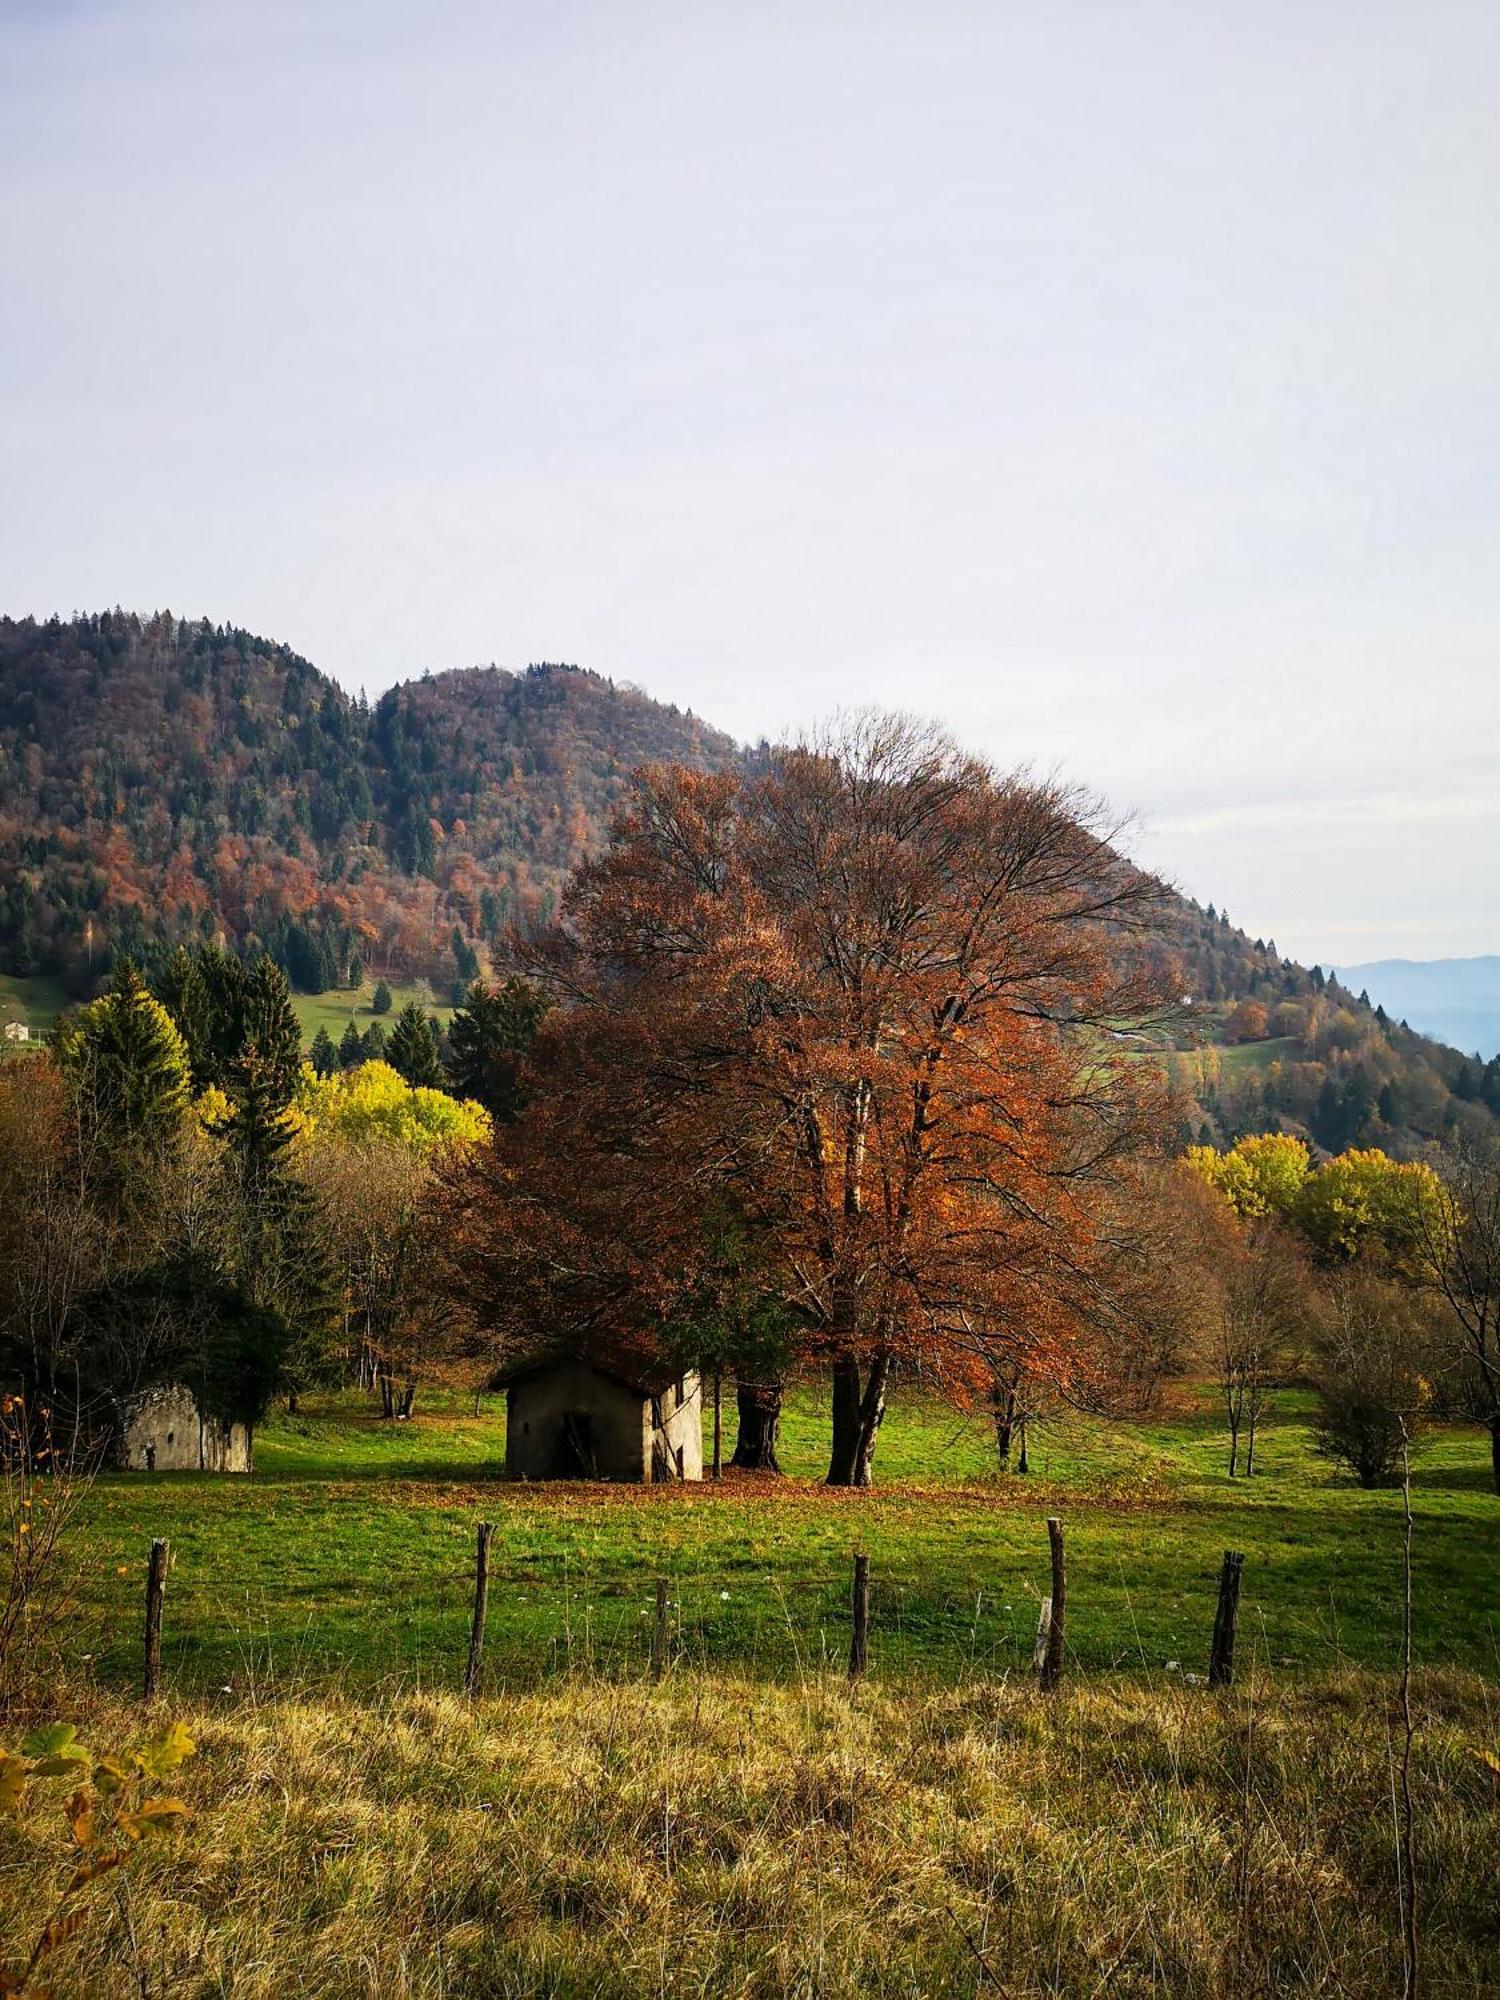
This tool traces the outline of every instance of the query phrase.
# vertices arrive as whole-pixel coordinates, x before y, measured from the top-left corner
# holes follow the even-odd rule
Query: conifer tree
[[[194,1089],[201,1091],[213,1078],[212,1028],[213,1018],[208,989],[198,958],[180,944],[167,960],[153,985],[154,996],[166,1007],[185,1043]]]
[[[179,1131],[189,1102],[190,1072],[186,1043],[166,1008],[150,994],[134,965],[126,959],[117,966],[110,992],[62,1020],[53,1040],[57,1059],[72,1088],[88,1133],[116,1157],[172,1143]]]
[[[218,944],[204,945],[197,955],[197,967],[206,994],[208,1022],[203,1072],[197,1083],[227,1085],[230,1068],[240,1054],[244,1039],[245,971],[240,959]]]
[[[392,995],[388,984],[382,979],[376,985],[372,998],[372,1011],[378,1016],[390,1013],[393,1002]]]
[[[432,1026],[420,1004],[414,999],[402,1009],[390,1037],[387,1050],[387,1059],[412,1087],[442,1088],[445,1081],[440,1061],[437,1040]]]
[[[311,1066],[320,1078],[330,1076],[339,1066],[338,1052],[325,1026],[320,1026],[311,1046],[310,1057]]]
[[[543,990],[514,975],[496,990],[476,981],[469,987],[462,1007],[454,1015],[448,1030],[450,1076],[458,1096],[480,1102],[499,1122],[512,1123],[524,1107],[525,1100],[518,1081],[519,1069],[534,1040],[548,1003]]]
[[[319,1203],[309,1187],[290,1171],[288,1155],[292,1132],[277,1066],[264,1060],[252,1044],[240,1066],[236,1109],[226,1128],[226,1161],[239,1218],[237,1280],[247,1300],[278,1323],[282,1331],[284,1384],[294,1392],[316,1374],[324,1355],[336,1307],[335,1287]]]
[[[267,1086],[275,1095],[277,1103],[283,1107],[291,1101],[302,1065],[302,1037],[285,972],[270,957],[261,957],[245,981],[244,1014],[244,1050],[254,1049]]]
[[[337,1053],[339,1067],[346,1069],[352,1068],[367,1059],[365,1041],[352,1018],[345,1029],[339,1043]]]

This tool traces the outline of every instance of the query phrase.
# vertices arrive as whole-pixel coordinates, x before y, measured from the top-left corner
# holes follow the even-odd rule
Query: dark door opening
[[[587,1413],[570,1411],[564,1415],[554,1448],[550,1477],[566,1479],[593,1478],[598,1477],[592,1419]]]

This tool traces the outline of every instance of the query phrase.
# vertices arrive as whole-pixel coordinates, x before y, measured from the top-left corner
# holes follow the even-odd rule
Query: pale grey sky
[[[0,0],[0,611],[172,607],[283,638],[354,689],[474,660],[576,659],[755,738],[870,700],[931,712],[1002,761],[1057,765],[1141,814],[1136,852],[1286,951],[1321,962],[1500,950],[1500,9],[1490,0],[984,4],[393,4],[375,0]]]

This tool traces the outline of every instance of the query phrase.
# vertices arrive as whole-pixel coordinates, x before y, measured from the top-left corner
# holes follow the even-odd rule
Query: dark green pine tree
[[[154,996],[167,1008],[186,1046],[195,1093],[216,1079],[212,1037],[213,1015],[208,988],[197,956],[179,944],[166,961],[153,984]]]
[[[339,1054],[325,1026],[320,1026],[311,1046],[310,1061],[314,1071],[321,1079],[331,1075],[339,1066]]]
[[[227,1087],[232,1067],[242,1053],[245,1036],[244,1012],[246,976],[241,960],[218,944],[204,945],[197,954],[197,966],[207,998],[208,1018],[204,1081]]]
[[[513,1123],[524,1108],[525,1100],[518,1076],[549,1005],[543,990],[514,975],[496,990],[474,982],[448,1028],[449,1073],[456,1095],[477,1100],[500,1122]]]
[[[110,992],[61,1022],[53,1038],[57,1060],[72,1084],[85,1126],[123,1173],[136,1152],[153,1152],[176,1141],[189,1102],[190,1070],[183,1038],[165,1008],[150,994],[133,962],[125,958],[116,965]]]
[[[411,1086],[443,1089],[445,1081],[433,1028],[420,1004],[414,999],[401,1010],[389,1039],[386,1059]]]
[[[387,1014],[392,1010],[393,1000],[391,991],[387,983],[382,979],[376,985],[372,998],[372,1011],[378,1016]]]
[[[385,1030],[380,1022],[376,1021],[366,1030],[361,1042],[361,1061],[385,1061],[387,1056],[387,1038]]]
[[[364,970],[362,956],[356,949],[349,958],[347,984],[357,991],[363,983]]]
[[[242,1057],[235,1114],[227,1127],[227,1161],[240,1218],[237,1280],[247,1300],[281,1324],[283,1385],[293,1394],[316,1377],[326,1361],[337,1308],[337,1291],[322,1210],[310,1188],[291,1171],[288,1154],[292,1133],[277,1066],[263,1060],[253,1043]]]
[[[246,978],[244,998],[244,1047],[247,1052],[253,1049],[267,1088],[274,1092],[278,1104],[284,1108],[292,1098],[302,1063],[302,1033],[292,1002],[287,975],[271,958],[262,955]]]
[[[454,926],[451,932],[450,945],[454,958],[459,981],[466,986],[479,979],[480,967],[478,958],[458,927]]]
[[[352,1018],[346,1026],[338,1046],[337,1055],[339,1067],[349,1069],[357,1066],[367,1059],[365,1041]]]

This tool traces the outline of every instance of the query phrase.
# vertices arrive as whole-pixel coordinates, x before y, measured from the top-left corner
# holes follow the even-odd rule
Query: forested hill
[[[599,842],[631,769],[654,759],[721,768],[743,755],[732,741],[692,716],[578,668],[543,664],[516,675],[489,667],[444,672],[398,686],[367,707],[291,650],[230,627],[116,613],[64,622],[0,621],[0,975],[56,975],[73,996],[87,994],[119,950],[148,961],[173,941],[218,936],[272,953],[306,994],[355,983],[363,973],[429,980],[439,994],[473,976],[509,921],[546,921],[570,867]],[[1171,1060],[1186,1132],[1223,1138],[1285,1124],[1333,1150],[1366,1141],[1406,1149],[1500,1108],[1500,1061],[1481,1066],[1408,1030],[1338,984],[1281,958],[1272,940],[1250,940],[1217,911],[1175,902],[1155,950],[1190,997]]]
[[[578,668],[542,664],[517,675],[491,668],[446,672],[396,687],[368,708],[290,649],[231,628],[114,613],[64,623],[0,620],[0,971],[60,973],[74,992],[120,947],[141,955],[153,941],[218,934],[269,949],[307,992],[343,983],[357,958],[397,975],[453,980],[513,916],[544,921],[570,868],[600,837],[631,768],[654,759],[717,767],[737,757],[733,741],[687,714]]]

